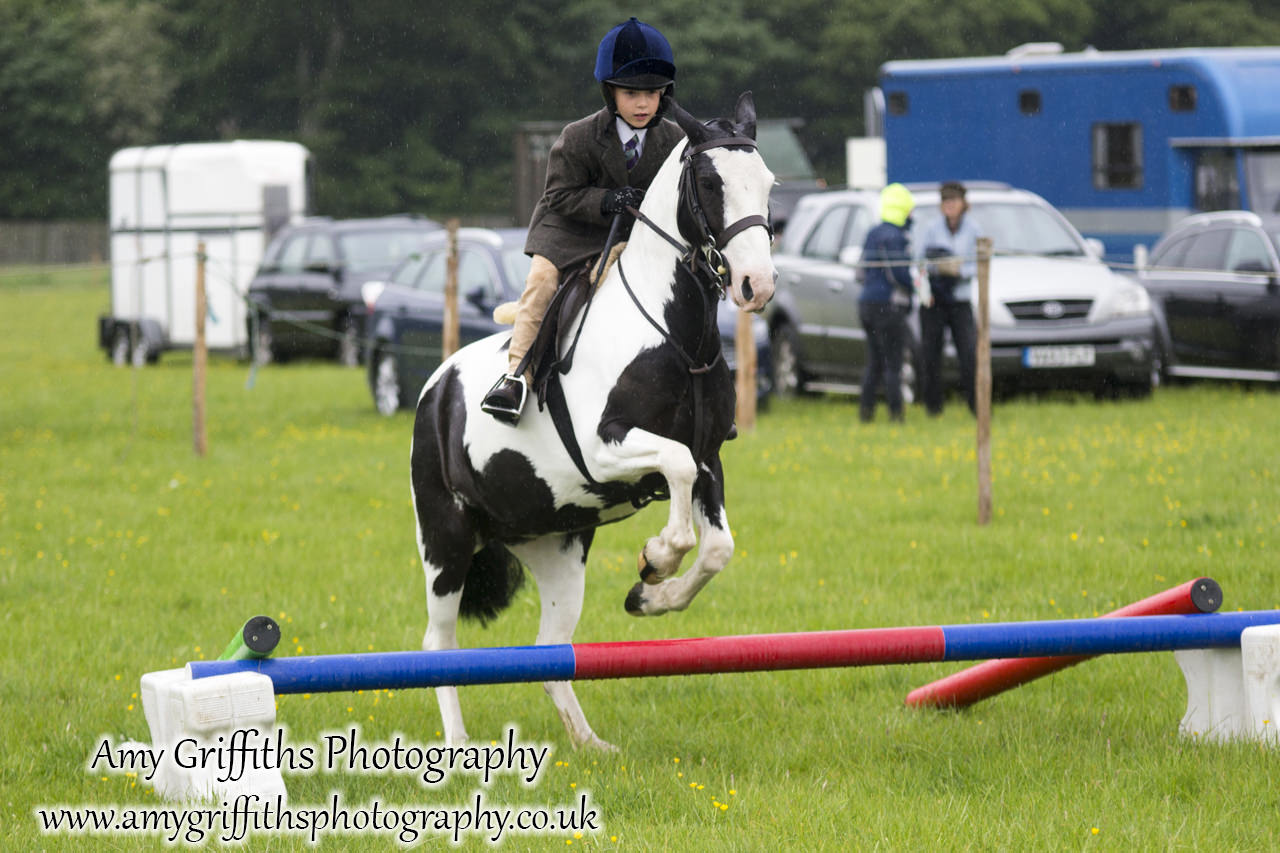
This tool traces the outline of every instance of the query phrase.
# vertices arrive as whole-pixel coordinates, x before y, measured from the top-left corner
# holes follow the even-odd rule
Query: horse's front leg
[[[655,586],[637,583],[626,599],[626,609],[634,615],[657,615],[673,610],[684,610],[707,583],[724,568],[734,552],[734,542],[730,532],[724,505],[723,474],[719,458],[715,456],[700,472],[693,490],[693,509],[699,528],[700,542],[696,561],[683,575],[665,580]]]
[[[677,572],[684,557],[697,543],[692,514],[692,491],[697,469],[689,449],[683,444],[640,429],[630,429],[620,442],[605,442],[596,460],[604,480],[635,479],[655,471],[661,473],[666,480],[670,496],[668,523],[658,535],[650,538],[641,551],[638,560],[641,579],[646,583],[655,584]]]

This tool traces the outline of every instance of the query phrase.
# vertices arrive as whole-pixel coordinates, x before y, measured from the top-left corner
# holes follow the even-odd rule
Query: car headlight
[[[1100,320],[1145,316],[1149,314],[1151,309],[1150,297],[1146,290],[1141,285],[1125,279],[1115,290],[1108,304],[1110,309]]]

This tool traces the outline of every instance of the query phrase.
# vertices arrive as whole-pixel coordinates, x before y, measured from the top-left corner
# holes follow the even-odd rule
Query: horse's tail
[[[466,577],[459,607],[460,615],[467,618],[477,618],[484,626],[510,604],[523,584],[525,575],[523,567],[519,561],[501,542],[491,541],[473,555],[471,565]]]

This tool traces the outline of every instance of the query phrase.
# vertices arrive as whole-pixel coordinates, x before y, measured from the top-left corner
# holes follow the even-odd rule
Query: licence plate
[[[1023,349],[1022,362],[1024,367],[1033,368],[1093,367],[1097,358],[1093,345],[1083,344],[1081,345],[1031,346]]]

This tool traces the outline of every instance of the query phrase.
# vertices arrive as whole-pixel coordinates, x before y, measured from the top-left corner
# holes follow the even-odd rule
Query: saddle
[[[547,403],[548,387],[555,377],[571,369],[577,341],[576,337],[566,347],[564,338],[577,316],[588,311],[595,289],[607,274],[627,243],[619,243],[612,248],[604,265],[597,275],[598,258],[592,258],[566,271],[544,316],[542,324],[519,369],[520,373],[527,371],[532,378],[532,389],[537,396],[539,410],[544,409]]]

